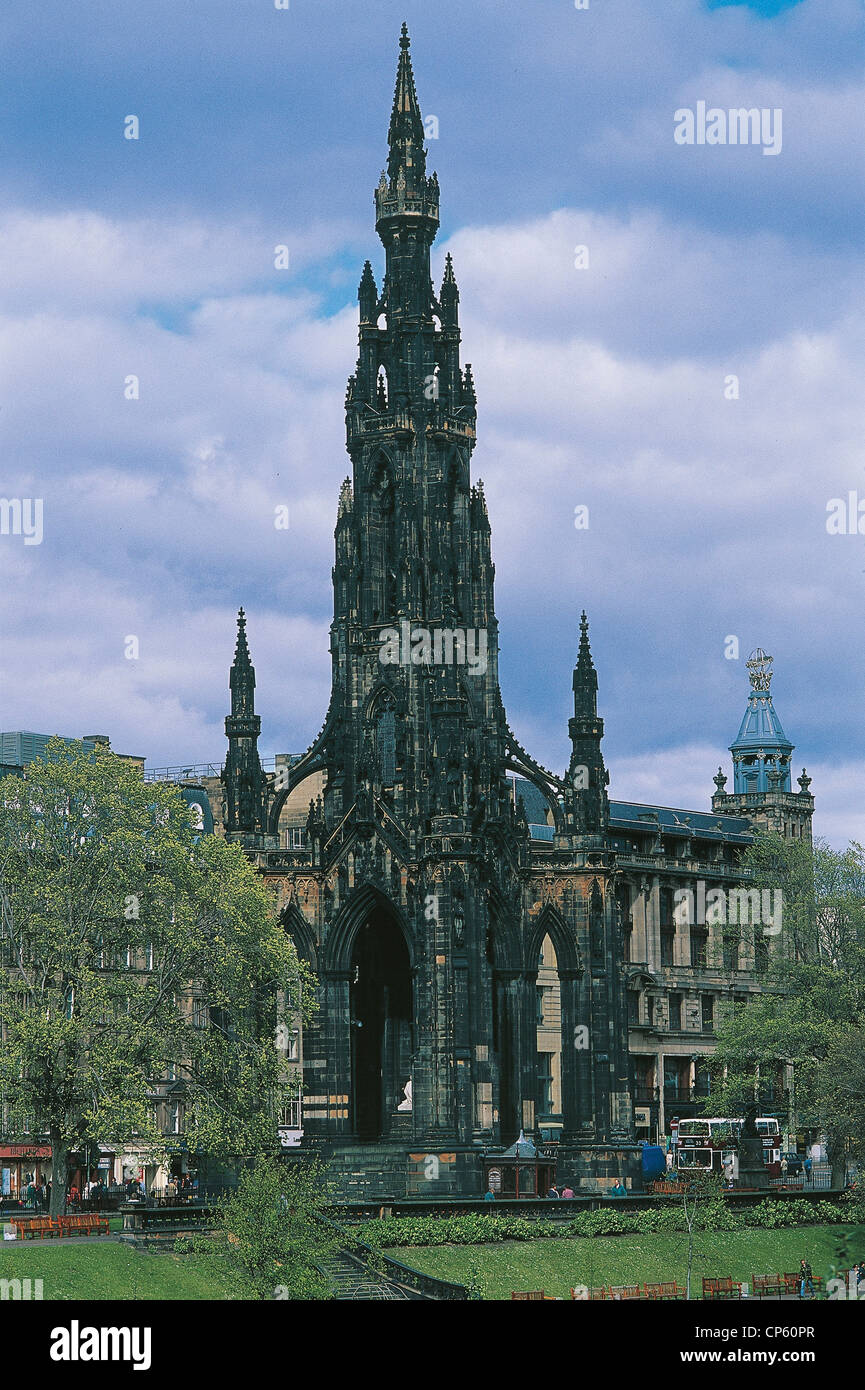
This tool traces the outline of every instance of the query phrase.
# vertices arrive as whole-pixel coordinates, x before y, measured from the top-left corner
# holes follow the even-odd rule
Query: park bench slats
[[[109,1221],[104,1217],[90,1214],[77,1216],[63,1216],[55,1219],[47,1216],[37,1217],[20,1217],[14,1216],[10,1219],[16,1226],[21,1237],[27,1239],[63,1238],[78,1235],[109,1234]]]
[[[58,1230],[50,1217],[12,1217],[12,1223],[18,1227],[19,1235],[27,1239],[54,1237],[58,1234]]]
[[[764,1276],[752,1275],[752,1288],[754,1296],[761,1298],[767,1296],[775,1296],[786,1292],[786,1283],[784,1274],[776,1274]]]
[[[741,1299],[742,1284],[734,1281],[731,1277],[709,1278],[704,1276],[702,1281],[703,1287],[703,1299],[718,1300]]]
[[[752,1275],[752,1286],[755,1297],[760,1297],[788,1295],[798,1295],[802,1274],[797,1271],[762,1276],[758,1275]],[[823,1290],[823,1277],[818,1275],[812,1275],[811,1281],[816,1293]]]
[[[511,1291],[511,1300],[526,1301],[556,1301],[555,1297],[546,1295],[542,1289],[538,1291],[518,1292]]]
[[[684,1287],[679,1286],[675,1281],[666,1281],[653,1284],[644,1284],[644,1295],[646,1299],[660,1301],[668,1301],[680,1299],[684,1299],[686,1291]]]

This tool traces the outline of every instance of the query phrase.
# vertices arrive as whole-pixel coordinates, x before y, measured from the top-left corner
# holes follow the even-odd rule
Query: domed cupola
[[[730,747],[734,764],[734,793],[739,794],[760,794],[791,791],[790,762],[793,746],[786,736],[774,707],[770,690],[772,675],[772,657],[758,647],[746,662],[751,686],[746,710],[736,739]]]

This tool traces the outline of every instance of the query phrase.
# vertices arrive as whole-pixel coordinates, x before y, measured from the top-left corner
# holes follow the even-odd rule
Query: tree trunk
[[[49,1214],[53,1219],[65,1214],[67,1177],[67,1165],[69,1149],[59,1130],[52,1127],[49,1131],[52,1154],[51,1192]]]

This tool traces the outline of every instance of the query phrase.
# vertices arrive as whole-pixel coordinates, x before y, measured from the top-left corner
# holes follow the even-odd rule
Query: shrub
[[[623,1234],[664,1234],[682,1232],[687,1228],[681,1204],[674,1201],[636,1212],[608,1206],[592,1211],[578,1211],[570,1221],[559,1223],[543,1218],[535,1220],[502,1212],[473,1212],[452,1216],[406,1216],[372,1220],[363,1226],[362,1239],[374,1247],[468,1245],[556,1238],[587,1238]],[[799,1199],[780,1201],[768,1198],[751,1207],[738,1210],[720,1198],[707,1200],[697,1214],[697,1229],[709,1231],[733,1231],[748,1228],[778,1229],[783,1227],[856,1221],[856,1208],[850,1203],[821,1201],[818,1205]]]

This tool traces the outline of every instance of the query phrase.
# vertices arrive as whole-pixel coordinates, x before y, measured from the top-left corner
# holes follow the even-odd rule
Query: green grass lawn
[[[215,1262],[195,1256],[145,1253],[115,1242],[75,1246],[53,1246],[47,1243],[29,1241],[0,1249],[0,1279],[26,1278],[43,1280],[43,1300],[224,1300],[231,1296]]]
[[[509,1299],[511,1291],[544,1289],[548,1293],[567,1299],[572,1285],[622,1285],[673,1280],[684,1286],[687,1272],[687,1236],[683,1234],[634,1235],[611,1237],[549,1239],[473,1246],[409,1247],[390,1249],[386,1253],[419,1270],[454,1282],[468,1282],[474,1269],[488,1299]],[[691,1296],[702,1297],[701,1276],[728,1276],[750,1283],[754,1274],[780,1273],[795,1270],[804,1256],[818,1275],[828,1276],[844,1231],[849,1234],[851,1262],[865,1257],[865,1226],[814,1226],[775,1230],[699,1233],[695,1236]]]

